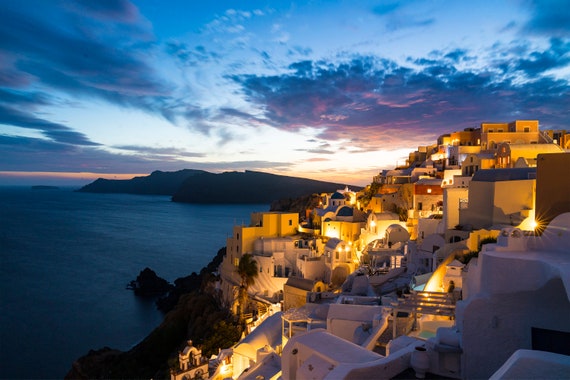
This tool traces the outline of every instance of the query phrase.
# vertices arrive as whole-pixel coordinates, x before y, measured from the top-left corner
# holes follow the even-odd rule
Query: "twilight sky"
[[[85,184],[98,177],[127,178],[157,170],[202,169],[214,172],[247,169],[365,186],[382,169],[395,167],[420,145],[434,144],[438,135],[478,125],[483,121],[506,122],[518,119],[538,119],[542,128],[570,129],[570,9],[566,0],[416,1],[312,1],[74,0],[0,0],[0,184],[23,183]]]

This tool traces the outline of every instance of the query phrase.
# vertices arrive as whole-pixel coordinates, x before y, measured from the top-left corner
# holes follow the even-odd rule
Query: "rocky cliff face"
[[[155,195],[173,195],[185,180],[192,176],[199,174],[207,173],[201,170],[184,169],[176,172],[169,172],[155,171],[148,176],[140,177],[135,177],[129,180],[112,180],[100,178],[78,190],[80,192],[105,193],[121,193]]]
[[[90,351],[75,361],[65,377],[67,379],[126,379],[141,378],[170,379],[169,362],[176,361],[178,350],[182,349],[188,339],[192,339],[197,344],[203,345],[204,353],[208,356],[217,352],[218,348],[226,348],[237,342],[241,333],[228,311],[221,307],[211,281],[215,279],[212,273],[216,270],[225,253],[225,248],[222,248],[207,266],[201,270],[199,274],[193,273],[189,276],[177,279],[174,286],[158,305],[166,314],[163,322],[142,341],[130,350],[125,352],[106,347]],[[143,270],[137,279],[150,278],[153,284],[158,276],[148,268]]]

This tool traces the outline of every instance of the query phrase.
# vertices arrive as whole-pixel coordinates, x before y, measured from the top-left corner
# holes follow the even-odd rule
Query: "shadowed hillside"
[[[325,192],[332,192],[344,188],[345,184],[334,183],[251,171],[243,172],[227,172],[219,174],[203,173],[188,178],[173,196],[173,201],[177,202],[200,203],[270,203],[276,200],[290,198],[296,198],[309,194]]]
[[[148,176],[140,177],[135,177],[129,180],[112,180],[100,178],[78,190],[80,192],[103,193],[122,193],[152,195],[173,195],[178,189],[184,181],[190,177],[207,172],[201,170],[186,169],[174,172],[169,172],[155,171]]]

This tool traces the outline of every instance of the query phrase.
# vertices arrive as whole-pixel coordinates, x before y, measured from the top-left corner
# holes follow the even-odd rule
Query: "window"
[[[335,253],[335,259],[338,260],[339,260],[340,256],[339,258],[339,253],[337,250]]]
[[[530,132],[530,127],[524,127],[524,132],[526,133]]]
[[[289,226],[292,226],[292,219],[289,219]]]
[[[423,206],[422,202],[419,202],[418,205],[418,210],[421,211]]]

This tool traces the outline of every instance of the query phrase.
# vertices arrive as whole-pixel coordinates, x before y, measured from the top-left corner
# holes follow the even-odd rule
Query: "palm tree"
[[[241,279],[239,296],[238,296],[240,319],[244,313],[248,298],[248,288],[255,283],[255,279],[258,275],[258,271],[257,262],[253,258],[252,254],[245,254],[240,258],[238,266],[237,272]]]

